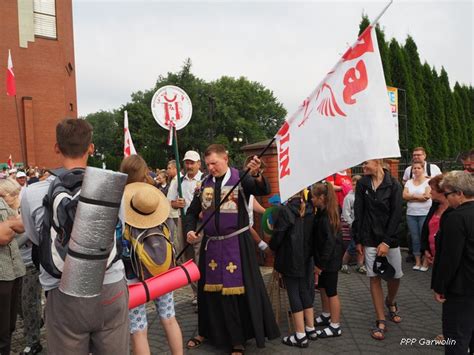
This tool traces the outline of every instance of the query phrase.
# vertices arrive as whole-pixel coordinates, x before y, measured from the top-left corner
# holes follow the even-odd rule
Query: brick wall
[[[77,107],[73,32],[72,17],[72,0],[56,0],[57,40],[35,37],[35,42],[29,42],[27,48],[20,48],[19,43],[18,14],[17,0],[0,2],[0,66],[6,68],[8,49],[11,49],[17,90],[17,103],[21,126],[25,139],[28,164],[49,167],[56,167],[60,161],[54,152],[55,134],[55,127],[58,122],[65,117],[77,117]],[[4,94],[6,70],[0,70],[0,143],[0,162],[6,162],[10,153],[16,163],[21,161],[21,153],[20,140],[15,103],[15,99]],[[69,63],[73,69],[69,74],[66,68]]]

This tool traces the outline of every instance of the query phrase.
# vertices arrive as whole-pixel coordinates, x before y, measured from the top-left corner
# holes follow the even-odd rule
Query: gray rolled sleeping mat
[[[87,167],[85,173],[75,217],[67,254],[59,288],[63,293],[77,297],[94,297],[100,295],[106,269],[112,262],[116,255],[115,230],[117,223],[120,206],[124,189],[127,179],[127,174],[120,173],[109,170]]]

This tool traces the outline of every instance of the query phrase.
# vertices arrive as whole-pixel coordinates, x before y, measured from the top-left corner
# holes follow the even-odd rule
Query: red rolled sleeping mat
[[[200,274],[198,267],[192,260],[190,260],[161,274],[153,277],[144,281],[129,285],[129,310],[165,294],[183,287],[191,283],[199,280]]]

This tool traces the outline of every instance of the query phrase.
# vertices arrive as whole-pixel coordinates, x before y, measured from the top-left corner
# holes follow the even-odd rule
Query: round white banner
[[[190,99],[186,92],[177,86],[167,85],[157,90],[152,98],[151,105],[152,114],[159,125],[164,128],[169,130],[172,125],[174,124],[177,130],[184,128],[190,121],[192,114],[192,104]]]

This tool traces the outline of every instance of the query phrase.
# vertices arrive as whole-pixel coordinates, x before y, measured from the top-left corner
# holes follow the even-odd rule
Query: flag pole
[[[222,205],[229,197],[235,189],[248,174],[251,170],[248,167],[239,179],[228,192],[220,201],[219,204],[212,212],[197,230],[196,235],[200,233],[208,223],[220,209]],[[276,139],[274,136],[260,153],[257,157],[260,159],[265,153],[269,149]],[[188,242],[187,244],[181,251],[178,255],[175,260],[178,261],[181,256],[190,245]]]
[[[183,198],[182,191],[182,182],[180,174],[180,170],[181,170],[179,153],[177,137],[177,133],[176,126],[172,125],[171,129],[174,131],[172,132],[173,138],[173,146],[176,162],[177,173],[178,193],[179,198]],[[180,208],[181,213],[181,217],[184,217],[184,208]]]
[[[24,167],[26,167],[27,162],[26,161],[26,156],[24,146],[24,139],[22,130],[21,125],[20,119],[18,106],[17,101],[17,96],[15,93],[14,97],[16,112],[17,121],[19,133],[19,137],[21,154]]]
[[[393,2],[393,0],[390,0],[390,1],[381,12],[370,25],[372,26],[376,25],[379,20],[384,13],[385,13],[388,8]]]

